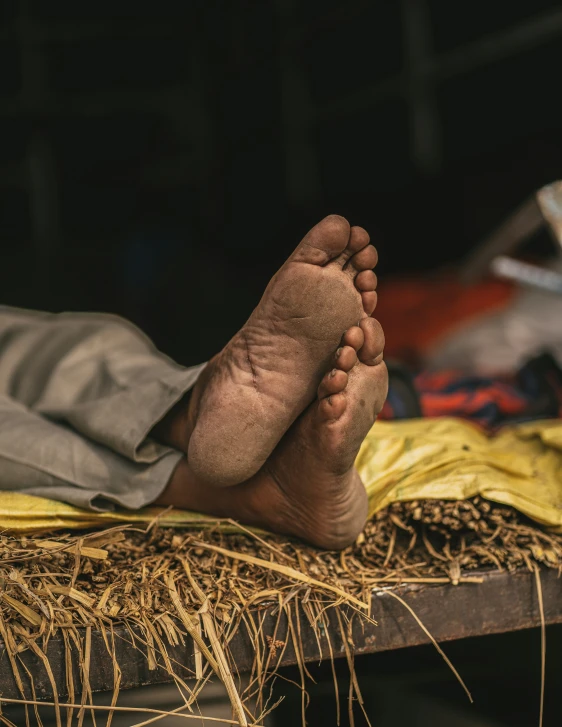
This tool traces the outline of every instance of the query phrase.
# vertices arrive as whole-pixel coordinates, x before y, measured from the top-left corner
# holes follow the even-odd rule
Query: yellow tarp
[[[373,427],[359,454],[357,465],[368,491],[372,513],[395,501],[426,499],[464,499],[479,495],[496,502],[512,506],[540,523],[562,530],[562,420],[548,420],[504,428],[496,437],[489,437],[467,421],[444,419],[422,419],[391,423],[381,422]]]
[[[357,466],[368,491],[372,514],[394,501],[421,499],[465,499],[479,494],[488,499],[512,506],[539,522],[562,531],[562,421],[552,420],[537,422],[506,428],[496,437],[488,437],[471,424],[464,421],[444,418],[411,420],[402,422],[382,422],[375,424],[363,445],[357,459]],[[58,528],[78,528],[122,522],[150,522],[162,510],[149,508],[136,512],[125,510],[101,514],[79,509],[56,501],[8,492],[0,492],[0,529],[31,531]],[[175,510],[163,515],[160,522],[180,526],[199,521],[205,517],[192,513]]]

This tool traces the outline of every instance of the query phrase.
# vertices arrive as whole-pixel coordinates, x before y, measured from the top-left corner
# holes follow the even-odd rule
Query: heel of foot
[[[238,485],[246,481],[258,472],[266,458],[260,459],[257,452],[252,456],[248,456],[247,447],[240,447],[232,446],[227,448],[230,454],[227,461],[222,457],[215,456],[210,452],[204,437],[201,445],[196,427],[191,437],[188,448],[187,457],[191,469],[199,480],[215,488],[226,488]],[[220,436],[216,441],[221,441]]]

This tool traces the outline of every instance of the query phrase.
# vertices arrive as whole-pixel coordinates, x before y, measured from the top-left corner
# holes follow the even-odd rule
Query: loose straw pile
[[[301,636],[301,620],[306,618],[319,641],[327,636],[329,653],[333,654],[329,624],[338,624],[352,676],[349,700],[363,702],[353,671],[353,646],[350,640],[352,618],[369,620],[370,592],[381,584],[463,582],[478,579],[478,569],[536,569],[536,563],[560,569],[562,565],[562,536],[549,535],[513,510],[476,498],[463,502],[427,501],[395,504],[374,516],[354,545],[341,553],[323,552],[282,536],[259,536],[225,521],[185,532],[152,526],[146,532],[124,525],[100,532],[62,533],[30,537],[0,535],[0,632],[22,701],[38,716],[38,701],[33,681],[20,657],[24,650],[31,650],[42,663],[56,695],[53,704],[59,725],[81,724],[85,714],[93,709],[90,673],[92,630],[99,629],[114,663],[114,692],[106,723],[109,727],[119,694],[121,671],[115,653],[115,626],[126,626],[136,647],[142,649],[151,670],[162,666],[176,683],[186,703],[175,713],[189,719],[201,688],[214,675],[225,684],[233,709],[233,724],[261,725],[269,709],[267,694],[289,644],[294,651],[302,681],[303,715],[306,704],[306,668]],[[238,629],[245,629],[254,647],[254,663],[246,688],[241,691],[229,645]],[[64,640],[67,661],[65,685],[56,684],[46,653],[49,640],[58,632]],[[186,682],[185,669],[178,670],[168,648],[184,642],[187,634],[194,640],[194,677]],[[263,607],[275,607],[277,627],[270,633],[264,633]],[[289,628],[282,640],[276,630],[283,614]],[[72,652],[80,654],[78,684],[72,666]],[[0,714],[0,722],[11,725],[7,716]],[[159,715],[141,724],[159,720]]]

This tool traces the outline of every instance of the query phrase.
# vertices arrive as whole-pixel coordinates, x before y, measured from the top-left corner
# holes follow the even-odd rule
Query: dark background
[[[559,97],[562,62],[562,6],[553,0],[226,0],[95,0],[0,0],[0,301],[6,304],[49,309],[105,310],[126,315],[147,330],[163,349],[185,363],[200,362],[221,347],[246,318],[272,273],[308,228],[327,213],[337,212],[368,228],[381,253],[380,274],[423,271],[460,260],[476,242],[537,187],[562,176],[562,104]]]

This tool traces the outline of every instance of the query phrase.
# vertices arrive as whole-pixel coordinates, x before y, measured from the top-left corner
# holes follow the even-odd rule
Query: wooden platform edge
[[[513,573],[483,573],[483,583],[402,586],[395,591],[413,610],[436,640],[440,642],[537,627],[540,621],[535,575],[526,571]],[[384,590],[373,591],[371,613],[378,626],[353,617],[351,632],[355,655],[408,647],[429,643],[430,639],[406,608]],[[132,645],[130,631],[122,625],[114,629],[116,652],[121,671],[121,689],[170,682],[171,678],[164,668],[149,670],[147,659],[138,647]],[[113,663],[100,632],[92,631],[90,683],[93,692],[113,689]],[[562,579],[555,570],[542,569],[541,575],[546,624],[562,623]],[[300,623],[303,653],[306,661],[317,661],[330,657],[325,632],[318,638],[302,613]],[[64,639],[57,634],[49,642],[47,653],[60,698],[67,695]],[[35,692],[38,699],[52,700],[53,690],[43,663],[34,653],[28,650],[19,655],[34,677]],[[250,671],[254,656],[252,642],[241,627],[230,644],[233,660],[240,673]],[[192,676],[194,668],[193,646],[190,638],[186,637],[185,644],[169,648],[168,653],[178,674],[186,680]],[[0,641],[0,693],[7,698],[20,698],[4,644]],[[345,647],[335,614],[330,615],[330,636],[334,657],[345,656]],[[260,611],[259,618],[263,625],[263,634],[273,636],[277,619],[270,611]],[[72,666],[76,688],[81,689],[78,652],[73,646]],[[283,666],[295,663],[294,647],[288,643],[282,661]],[[287,620],[281,617],[275,638],[283,642],[287,636]],[[27,684],[26,692],[31,696],[31,687]],[[23,678],[26,670],[20,669]]]

